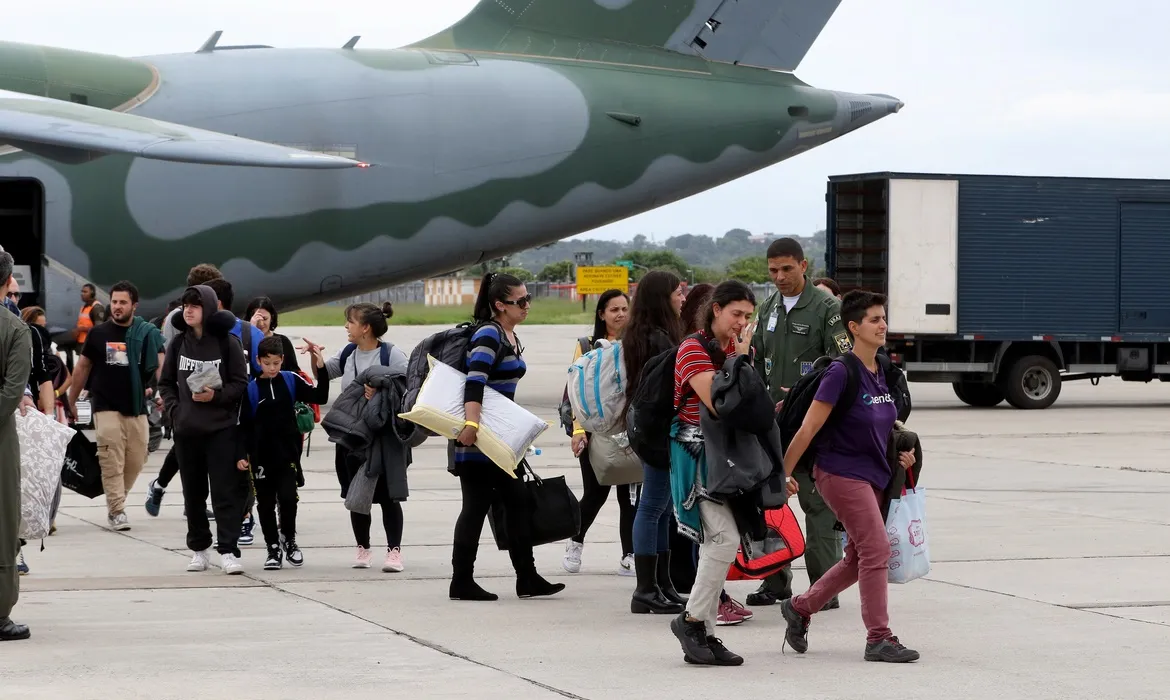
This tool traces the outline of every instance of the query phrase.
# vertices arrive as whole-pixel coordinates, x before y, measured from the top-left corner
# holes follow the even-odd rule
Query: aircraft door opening
[[[45,198],[44,188],[38,180],[27,178],[0,178],[0,246],[13,256],[15,262],[14,275],[20,284],[21,298],[19,304],[21,308],[35,305],[44,306],[43,261],[45,241],[45,228],[44,224]]]

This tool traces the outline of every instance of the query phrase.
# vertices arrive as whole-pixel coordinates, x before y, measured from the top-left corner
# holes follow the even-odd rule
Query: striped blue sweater
[[[465,402],[482,403],[485,387],[490,387],[509,399],[514,400],[519,380],[526,374],[526,364],[516,349],[507,342],[498,326],[493,323],[488,323],[479,328],[473,335],[469,344],[467,359],[467,381],[465,387]],[[470,462],[490,462],[488,458],[475,447],[466,447],[456,442],[454,460],[456,464]]]

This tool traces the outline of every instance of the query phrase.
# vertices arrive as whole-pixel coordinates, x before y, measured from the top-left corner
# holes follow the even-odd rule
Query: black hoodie
[[[200,285],[188,288],[199,292],[203,302],[203,335],[199,337],[189,329],[180,312],[173,317],[172,324],[179,333],[168,346],[159,383],[159,389],[176,436],[185,437],[205,435],[236,426],[239,421],[240,404],[248,384],[248,366],[239,340],[229,333],[237,320],[230,312],[217,310],[217,297],[211,287]],[[214,399],[203,404],[194,400],[186,378],[209,362],[218,364],[223,381],[223,388],[215,391]]]

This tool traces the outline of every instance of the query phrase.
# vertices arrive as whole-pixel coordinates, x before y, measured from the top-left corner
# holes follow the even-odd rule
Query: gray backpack
[[[560,424],[566,432],[567,436],[572,437],[574,416],[571,403],[568,394],[568,384],[566,381],[566,387],[558,411]],[[580,337],[577,341],[580,346],[583,355],[589,352],[591,345],[589,337]]]

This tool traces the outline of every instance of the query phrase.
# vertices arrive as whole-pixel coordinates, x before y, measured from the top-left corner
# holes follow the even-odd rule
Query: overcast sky
[[[735,182],[587,234],[609,238],[627,238],[641,232],[661,239],[679,233],[719,235],[736,226],[759,233],[808,234],[824,226],[824,191],[829,175],[883,170],[1170,178],[1170,60],[1165,51],[1170,4],[1162,0],[1126,0],[1110,3],[1065,0],[845,0],[795,74],[818,88],[894,94],[907,104],[901,112],[819,148]],[[223,43],[263,43],[279,47],[340,46],[353,34],[363,35],[360,47],[392,48],[423,38],[458,20],[476,4],[475,0],[376,1],[368,0],[41,0],[39,4],[5,2],[0,38],[130,56],[195,50],[214,30],[225,30]]]

